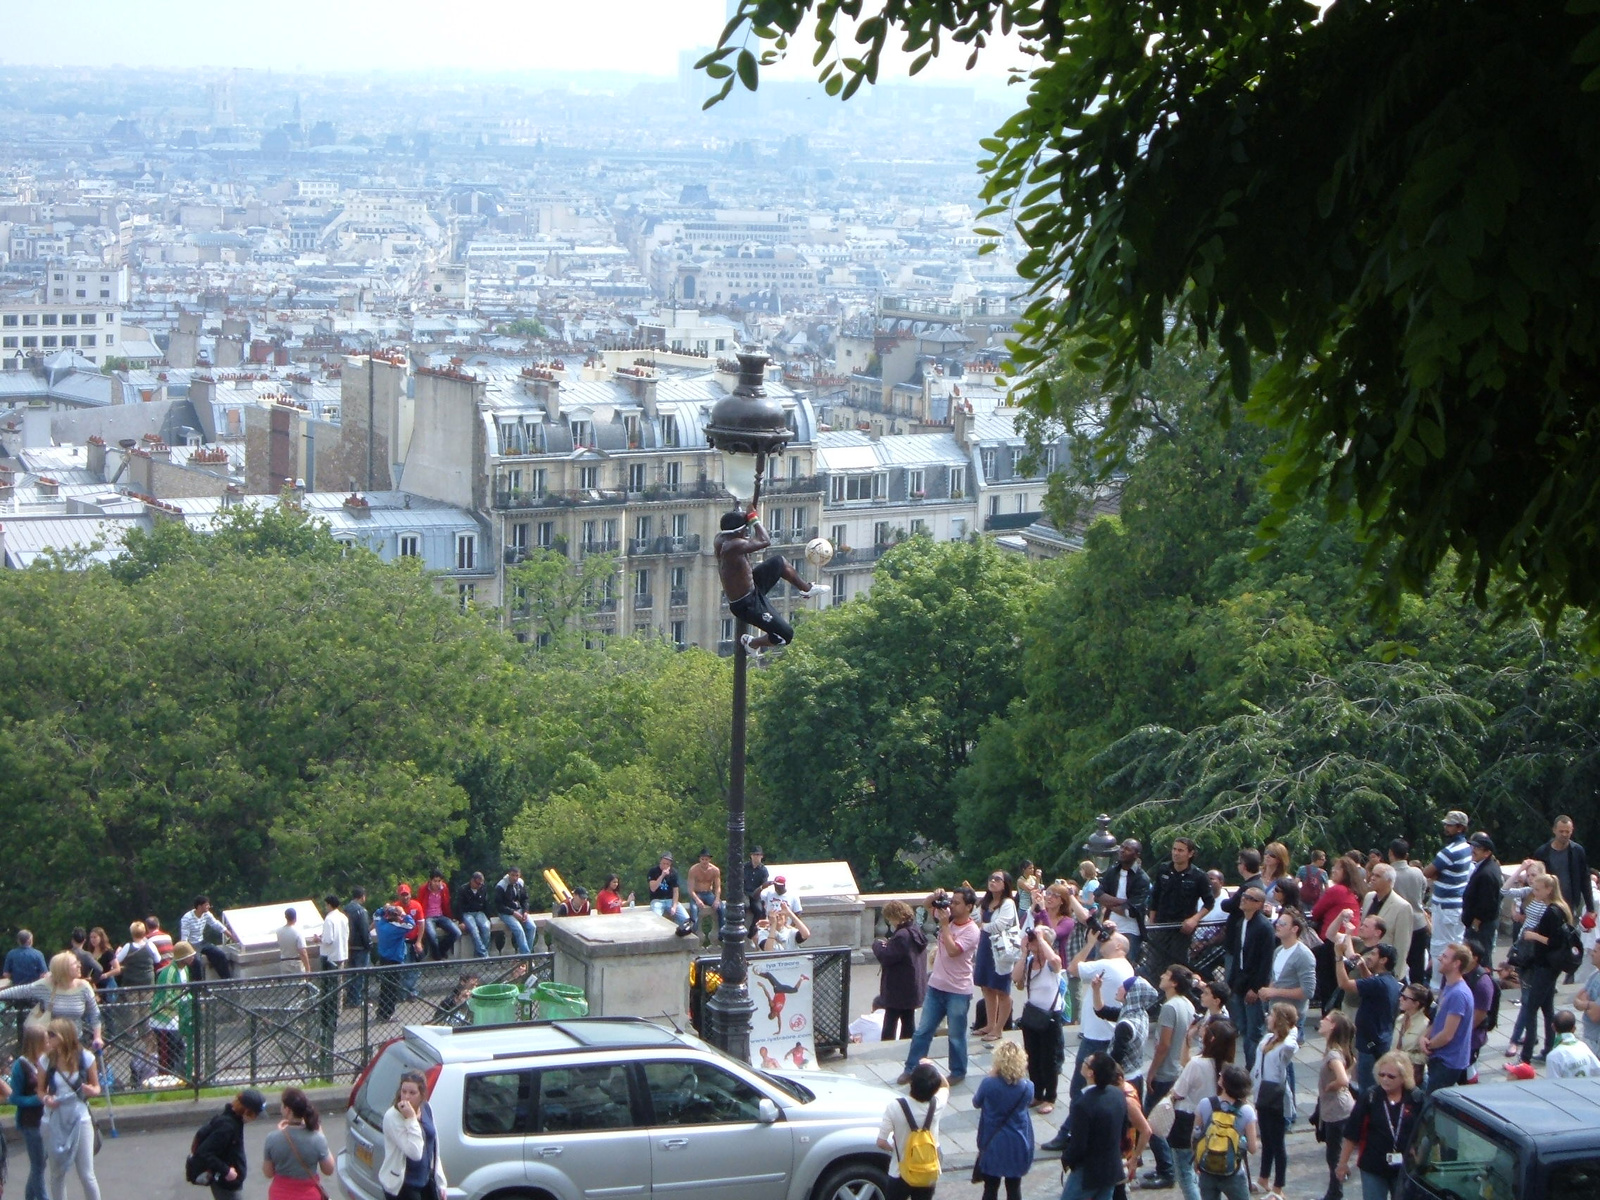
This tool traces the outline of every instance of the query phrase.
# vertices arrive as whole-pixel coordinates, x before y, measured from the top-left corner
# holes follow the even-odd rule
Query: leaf
[[[757,91],[758,81],[758,67],[756,57],[748,50],[740,50],[737,60],[737,72],[739,80],[748,91]]]

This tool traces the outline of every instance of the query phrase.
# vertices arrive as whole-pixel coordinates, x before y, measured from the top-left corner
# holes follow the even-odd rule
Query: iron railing
[[[763,960],[804,956],[811,959],[813,1040],[819,1057],[825,1052],[834,1052],[846,1057],[849,1049],[851,949],[846,947],[830,947],[813,950],[804,948],[791,952],[750,953],[746,957],[754,976],[756,965]],[[690,1019],[697,1034],[704,1037],[704,1005],[721,983],[719,955],[696,958],[691,968],[690,991]]]
[[[509,982],[524,986],[553,979],[553,954],[535,953],[227,980],[210,980],[151,989],[110,988],[101,1002],[103,1047],[102,1070],[110,1077],[113,1093],[164,1092],[286,1083],[353,1081],[379,1047],[409,1024],[470,1024],[467,995],[476,984]],[[26,1008],[15,1011],[13,1052],[19,1049]]]

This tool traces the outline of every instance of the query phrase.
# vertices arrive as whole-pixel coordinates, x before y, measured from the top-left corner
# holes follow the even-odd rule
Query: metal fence
[[[103,1066],[116,1093],[168,1091],[312,1081],[353,1081],[382,1043],[398,1036],[407,1024],[470,1024],[467,994],[478,984],[506,982],[524,986],[553,979],[553,955],[546,953],[483,958],[181,984],[152,989],[111,988],[102,1002]],[[16,1012],[14,1049],[19,1047],[26,1009]]]
[[[1159,984],[1160,975],[1173,963],[1180,962],[1188,966],[1204,981],[1221,980],[1225,972],[1224,923],[1200,924],[1192,935],[1184,935],[1178,923],[1162,924],[1151,921],[1147,923],[1141,947],[1138,973],[1153,984]]]
[[[849,1048],[851,949],[845,946],[814,949],[803,948],[793,951],[753,953],[746,956],[751,965],[764,960],[806,956],[811,960],[813,1038],[817,1055],[833,1051],[844,1057]],[[696,1033],[704,1037],[704,1004],[721,983],[720,956],[703,956],[693,962],[690,983],[690,1018]]]

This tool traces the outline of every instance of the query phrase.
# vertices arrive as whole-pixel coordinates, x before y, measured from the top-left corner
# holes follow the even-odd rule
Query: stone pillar
[[[547,924],[555,957],[554,981],[582,988],[588,1000],[591,1015],[639,1017],[656,1020],[670,1019],[686,1030],[689,1025],[689,969],[696,952],[704,953],[698,939],[677,937],[673,923],[642,906],[617,914],[553,919]]]

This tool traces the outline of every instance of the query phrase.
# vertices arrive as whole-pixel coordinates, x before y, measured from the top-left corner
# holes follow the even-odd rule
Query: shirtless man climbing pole
[[[750,654],[759,655],[771,646],[789,644],[794,638],[793,627],[767,604],[766,594],[782,578],[804,596],[824,595],[832,590],[827,585],[805,582],[781,554],[774,554],[752,569],[750,556],[771,546],[771,540],[755,511],[734,510],[723,515],[714,545],[721,580],[733,616],[764,632],[743,635],[743,644]]]

